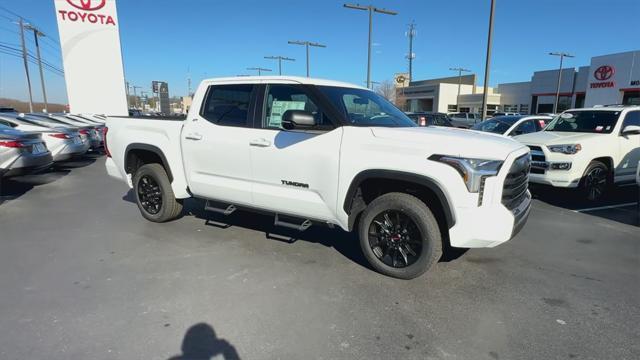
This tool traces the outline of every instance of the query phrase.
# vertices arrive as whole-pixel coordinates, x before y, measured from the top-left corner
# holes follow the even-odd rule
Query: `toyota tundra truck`
[[[640,160],[640,106],[629,106],[613,105],[568,110],[556,117],[540,132],[517,136],[514,138],[531,148],[532,160],[530,182],[564,188],[572,188],[582,192],[583,198],[589,201],[600,200],[612,184],[634,185],[636,169]]]
[[[195,94],[192,107],[186,119],[108,117],[105,139],[107,155],[106,168],[109,175],[127,182],[131,188],[142,216],[152,222],[164,222],[174,219],[181,213],[183,201],[188,198],[202,199],[206,210],[228,215],[238,209],[254,210],[274,215],[274,225],[302,230],[321,224],[357,232],[363,254],[374,269],[388,276],[405,279],[417,277],[429,269],[441,256],[443,249],[449,246],[463,248],[494,247],[511,239],[524,226],[529,213],[531,198],[528,188],[530,156],[528,147],[508,138],[453,128],[419,127],[390,102],[370,90],[350,84],[326,80],[291,77],[241,77],[204,80]]]

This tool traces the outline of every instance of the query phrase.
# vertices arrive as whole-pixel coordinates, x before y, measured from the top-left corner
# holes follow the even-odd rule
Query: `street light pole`
[[[29,96],[29,106],[30,112],[33,112],[33,101],[32,90],[29,71],[28,64],[27,51],[25,41],[24,32],[25,26],[24,22],[21,17],[19,21],[21,41],[23,59],[25,70],[28,88]]]
[[[456,107],[456,111],[459,111],[459,98],[461,90],[461,82],[462,72],[471,72],[470,70],[459,67],[455,68],[449,68],[449,70],[458,72],[458,87],[457,94]]]
[[[495,0],[491,0],[491,5],[489,21],[489,26],[487,47],[485,69],[484,80],[482,109],[481,120],[484,120],[486,116],[487,106],[488,92],[488,88],[490,68],[491,52],[492,42],[493,26],[493,22],[495,7]]]
[[[288,44],[298,45],[302,45],[306,47],[306,76],[310,78],[310,67],[309,65],[310,61],[309,50],[309,46],[317,47],[326,48],[326,45],[318,43],[306,41],[288,41]]]
[[[574,56],[567,53],[561,52],[550,52],[549,55],[555,56],[559,56],[560,58],[559,73],[558,71],[557,84],[556,95],[554,104],[553,113],[557,113],[560,92],[561,80],[561,74],[563,66],[563,61],[564,57],[572,58]]]
[[[266,56],[263,58],[268,59],[278,60],[278,65],[279,75],[282,75],[282,60],[289,61],[294,61],[296,60],[292,58],[284,57],[279,55],[277,56]]]
[[[385,9],[377,8],[371,5],[366,6],[362,6],[358,4],[342,4],[346,8],[368,11],[369,19],[368,49],[367,74],[367,87],[371,90],[371,60],[372,44],[373,16],[373,12],[390,15],[397,15],[397,12]]]
[[[137,96],[137,89],[141,89],[142,87],[133,85],[135,86],[132,86],[134,93],[135,105],[138,110],[139,108],[139,98]]]
[[[257,67],[253,67],[251,68],[246,68],[246,70],[253,70],[258,72],[258,76],[261,76],[262,71],[264,71],[269,72],[273,70],[265,68]]]

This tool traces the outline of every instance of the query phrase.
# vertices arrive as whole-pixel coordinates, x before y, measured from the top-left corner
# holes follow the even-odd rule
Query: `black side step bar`
[[[276,212],[275,216],[274,225],[277,226],[284,227],[296,230],[302,232],[309,228],[312,224],[311,220],[305,219],[302,223],[298,224],[281,220],[278,214]]]
[[[223,208],[224,207],[216,207],[211,200],[207,200],[204,208],[206,211],[210,211],[222,214],[226,216],[231,214],[236,210],[235,206],[231,204]],[[223,204],[218,204],[221,205]]]

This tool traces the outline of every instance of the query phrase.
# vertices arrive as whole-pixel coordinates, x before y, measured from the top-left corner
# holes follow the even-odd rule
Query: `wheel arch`
[[[148,163],[158,163],[162,165],[166,172],[170,182],[173,182],[173,175],[166,157],[160,148],[156,147],[157,146],[141,143],[133,143],[128,145],[125,150],[124,165],[125,171],[130,174],[134,174],[137,169],[141,166]]]
[[[449,229],[455,225],[455,216],[452,208],[451,203],[441,185],[435,180],[426,176],[406,172],[391,170],[371,169],[362,171],[355,176],[351,182],[344,199],[343,208],[349,217],[349,230],[352,229],[359,216],[366,206],[366,194],[363,194],[363,185],[369,183],[376,184],[376,182],[385,186],[401,186],[412,185],[409,187],[419,190],[426,191],[426,195],[435,197],[442,212],[442,217],[447,229]]]

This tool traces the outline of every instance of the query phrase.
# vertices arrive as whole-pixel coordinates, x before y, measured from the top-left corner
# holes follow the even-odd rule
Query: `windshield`
[[[615,126],[620,113],[619,111],[567,111],[555,117],[543,131],[571,132],[590,133],[611,133]]]
[[[357,126],[405,127],[414,127],[418,125],[413,121],[394,105],[381,96],[371,91],[363,89],[325,86],[318,86],[321,92],[328,97],[335,107],[344,113],[350,124]]]
[[[503,134],[514,124],[496,119],[491,119],[493,120],[488,120],[477,124],[472,127],[472,130],[476,130],[485,132],[489,132],[499,134]]]

